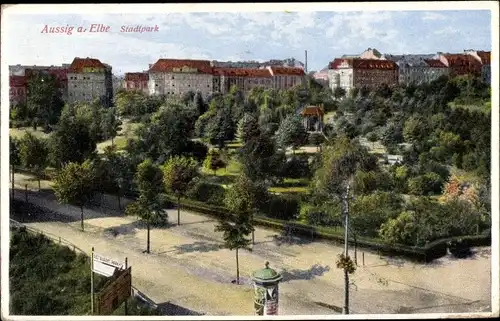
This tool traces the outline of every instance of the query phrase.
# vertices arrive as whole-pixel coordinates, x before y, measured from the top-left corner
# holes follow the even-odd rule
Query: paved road
[[[30,194],[30,202],[56,211],[62,215],[33,220],[26,224],[44,231],[61,236],[85,250],[95,247],[97,252],[116,258],[128,257],[133,273],[133,284],[157,303],[170,302],[205,315],[253,315],[253,293],[249,275],[267,261],[284,275],[284,280],[280,286],[280,314],[297,315],[309,315],[338,314],[343,303],[343,272],[335,267],[336,256],[342,252],[342,247],[322,242],[310,243],[298,240],[291,242],[281,239],[274,231],[258,228],[256,232],[256,244],[252,252],[243,251],[240,255],[240,268],[243,284],[238,286],[230,283],[235,277],[235,261],[234,252],[222,248],[221,236],[214,232],[214,221],[210,217],[181,211],[181,226],[153,229],[151,233],[152,254],[143,253],[146,243],[146,230],[135,219],[113,211],[85,210],[85,232],[80,232],[80,209],[61,204]],[[475,258],[463,260],[444,258],[427,265],[417,265],[403,260],[383,258],[370,252],[365,253],[365,266],[360,266],[352,277],[350,308],[353,313],[384,313],[469,312],[488,311],[490,304],[490,261],[489,248],[479,249]],[[172,218],[176,222],[176,211],[168,211]],[[18,193],[15,198],[24,199],[24,194]]]

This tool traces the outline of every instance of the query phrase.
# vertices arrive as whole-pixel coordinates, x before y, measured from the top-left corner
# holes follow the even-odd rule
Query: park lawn
[[[458,108],[467,109],[470,111],[478,111],[487,114],[491,112],[491,101],[489,101],[477,100],[476,102],[472,102],[468,104],[458,103],[457,103],[453,101],[448,103],[448,106],[454,109]]]
[[[41,130],[41,127],[38,128],[38,130],[34,131],[32,127],[23,127],[19,128],[10,128],[9,131],[10,136],[20,139],[24,136],[26,132],[30,132],[31,133],[35,136],[41,138],[46,138],[50,135],[45,133]]]
[[[137,138],[136,130],[144,124],[131,121],[127,119],[122,120],[121,130],[118,134],[114,139],[114,143],[118,151],[124,150],[126,146],[129,139],[133,139]],[[105,147],[112,145],[112,140],[110,139],[97,144],[97,149],[98,153],[103,153]]]
[[[241,148],[243,146],[242,142],[235,140],[236,141],[232,141],[226,144],[227,148],[232,149]]]
[[[268,191],[272,193],[279,193],[283,194],[290,193],[307,193],[308,189],[307,187],[296,186],[290,187],[275,187],[277,186],[268,188]]]

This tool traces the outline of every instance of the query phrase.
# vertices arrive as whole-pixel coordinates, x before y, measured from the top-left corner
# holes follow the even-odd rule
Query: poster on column
[[[274,287],[270,287],[266,289],[266,300],[264,308],[264,315],[277,315],[278,313],[278,287],[276,286]]]

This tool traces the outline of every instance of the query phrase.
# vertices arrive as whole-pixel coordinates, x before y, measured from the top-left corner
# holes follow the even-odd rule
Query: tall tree
[[[262,206],[268,202],[270,197],[266,187],[261,183],[254,182],[245,175],[240,175],[236,181],[227,192],[224,201],[226,208],[232,213],[245,216],[247,215],[251,218],[249,222],[252,235],[252,244],[255,243],[253,220],[254,215]]]
[[[61,203],[71,204],[80,207],[81,213],[81,224],[82,232],[84,229],[83,212],[83,208],[91,199],[95,191],[94,187],[95,173],[91,162],[87,160],[82,164],[70,162],[60,170],[57,173],[54,179],[53,189],[58,200]]]
[[[278,176],[285,162],[286,158],[284,153],[277,151],[274,142],[271,138],[268,133],[262,133],[262,134],[248,141],[240,150],[240,160],[243,166],[243,170],[247,176],[254,180],[261,180],[272,179]]]
[[[86,159],[92,157],[96,152],[96,142],[91,135],[89,127],[81,120],[73,116],[62,116],[56,131],[52,133],[49,139],[49,148],[52,160],[55,167],[59,168],[65,164],[71,162],[81,163]]]
[[[48,146],[46,140],[38,138],[29,132],[26,132],[22,139],[20,140],[19,149],[19,154],[21,162],[25,168],[32,170],[36,173],[38,181],[38,188],[40,191],[40,182],[41,176],[48,164]]]
[[[258,121],[253,115],[247,113],[239,120],[237,128],[237,137],[242,143],[246,143],[250,139],[258,137],[261,133]]]
[[[164,192],[163,181],[163,174],[160,168],[154,165],[151,160],[147,159],[138,165],[136,174],[135,175],[135,182],[140,195],[137,200],[127,206],[125,213],[127,215],[136,216],[146,222],[147,228],[147,245],[146,252],[150,254],[150,230],[151,224],[165,218],[166,214],[163,210],[165,199],[161,196]]]
[[[252,250],[250,246],[251,241],[248,237],[253,230],[251,215],[251,212],[247,210],[248,208],[244,202],[239,202],[237,198],[238,194],[241,194],[236,190],[230,189],[226,195],[225,200],[226,207],[233,212],[234,215],[229,219],[223,219],[219,221],[215,228],[215,232],[223,232],[224,245],[230,250],[235,250],[236,258],[236,283],[239,284],[239,250],[242,249]]]
[[[18,167],[20,163],[19,150],[19,142],[17,138],[12,136],[9,136],[9,142],[10,146],[9,155],[9,160],[11,167],[11,179],[12,189],[11,194],[12,192],[12,198],[14,198],[14,194],[15,190],[14,191],[15,181],[15,169],[17,165]]]
[[[173,193],[177,197],[178,213],[178,225],[180,225],[180,199],[188,190],[193,179],[199,175],[198,170],[198,163],[194,159],[185,157],[172,157],[167,161],[163,167],[164,179],[164,183],[167,190]]]
[[[285,149],[289,146],[291,146],[294,153],[297,148],[305,144],[307,140],[308,136],[303,124],[301,117],[297,115],[289,115],[282,121],[276,134],[276,140],[278,145]]]
[[[27,89],[27,104],[29,112],[34,118],[33,121],[33,126],[35,130],[40,125],[47,128],[50,125],[56,123],[59,116],[64,105],[62,98],[61,92],[56,79],[52,75],[36,74],[29,79]]]
[[[344,97],[345,97],[346,93],[346,90],[344,88],[340,87],[336,87],[333,93],[333,94],[336,99],[340,99]]]
[[[121,128],[122,122],[118,117],[115,108],[109,108],[104,111],[103,119],[102,117],[101,125],[103,134],[103,139],[106,140],[111,138],[112,145],[114,145],[114,139],[117,135]]]

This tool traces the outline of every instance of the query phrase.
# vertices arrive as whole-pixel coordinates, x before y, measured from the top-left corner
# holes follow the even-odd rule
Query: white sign
[[[113,275],[116,269],[116,268],[123,269],[124,265],[124,264],[112,259],[104,257],[104,256],[93,253],[93,272],[97,273],[104,276],[109,277]]]

